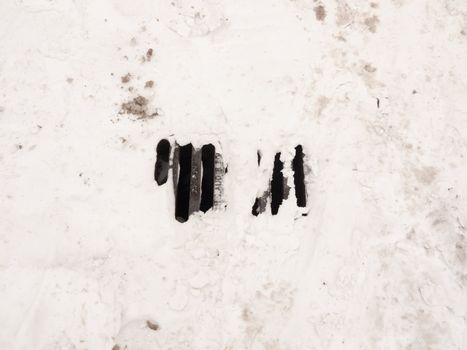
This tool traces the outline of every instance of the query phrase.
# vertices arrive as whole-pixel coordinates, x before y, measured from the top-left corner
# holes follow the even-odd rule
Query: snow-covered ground
[[[146,0],[0,0],[0,349],[77,350],[218,350],[467,349],[467,2],[463,0]],[[182,144],[215,144],[229,169],[223,180],[226,209],[194,214],[185,224],[175,221],[173,183],[158,187],[153,178],[156,144],[163,138]],[[276,151],[288,165],[298,144],[303,145],[307,173],[308,216],[302,216],[292,193],[275,217],[268,211],[256,217],[250,213],[255,198],[267,188]],[[257,166],[257,150],[262,152],[261,167]]]

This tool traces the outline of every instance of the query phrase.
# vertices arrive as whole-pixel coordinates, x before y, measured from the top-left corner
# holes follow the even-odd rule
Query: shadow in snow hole
[[[169,141],[164,139],[158,143],[156,151],[157,153],[157,158],[155,166],[154,176],[155,180],[159,186],[166,183],[168,178],[169,164],[170,153],[171,147]]]
[[[191,143],[184,146],[179,147],[179,173],[178,182],[176,188],[176,192],[175,215],[177,221],[182,222],[187,222],[189,215],[190,194],[191,174],[191,164],[193,149]]]

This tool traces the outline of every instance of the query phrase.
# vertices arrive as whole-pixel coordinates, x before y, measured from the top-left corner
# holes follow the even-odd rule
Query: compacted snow
[[[459,350],[467,348],[467,26],[467,2],[461,0],[175,0],[1,0],[0,9],[0,349],[77,350],[316,350],[355,349]],[[195,150],[212,143],[216,152],[214,207],[205,213],[194,210],[186,222],[175,217],[177,174],[176,148],[191,143]],[[289,196],[272,216],[269,192],[275,157],[279,151]],[[303,146],[307,207],[296,207],[292,162],[297,145]],[[159,187],[154,178],[157,144],[166,138],[172,147],[167,182]],[[251,211],[257,197],[265,210],[255,217]]]

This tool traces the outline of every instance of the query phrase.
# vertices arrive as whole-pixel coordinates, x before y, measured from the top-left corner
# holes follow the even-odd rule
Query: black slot
[[[271,184],[271,209],[272,215],[276,215],[278,213],[280,205],[282,204],[284,195],[284,180],[282,172],[283,168],[283,163],[280,159],[281,153],[277,153],[275,156],[273,172]]]
[[[157,155],[154,174],[154,178],[158,185],[162,185],[166,183],[168,178],[169,164],[169,160],[171,147],[169,141],[163,138],[158,144],[156,149]]]
[[[201,194],[201,198],[200,211],[206,212],[213,207],[214,199],[214,170],[215,148],[212,144],[202,146],[202,165],[203,173],[202,177]]]
[[[256,197],[254,204],[251,211],[252,215],[257,216],[264,211],[264,209],[263,205],[267,199],[267,192],[265,198]],[[262,154],[260,150],[257,150],[257,165],[260,166],[261,162]]]
[[[298,207],[306,207],[306,189],[304,179],[304,155],[302,146],[298,145],[295,149],[295,156],[292,163],[292,167],[294,174],[294,178],[295,194]]]
[[[189,215],[190,189],[191,169],[191,163],[193,148],[191,143],[184,146],[179,147],[179,175],[176,194],[175,216],[177,221],[182,222],[187,222]]]
[[[259,209],[260,202],[260,198],[257,197],[255,200],[254,204],[252,208],[252,215],[257,216],[260,214]]]

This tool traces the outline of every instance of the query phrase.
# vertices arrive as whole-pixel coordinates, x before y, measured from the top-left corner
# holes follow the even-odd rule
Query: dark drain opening
[[[176,195],[175,214],[176,220],[180,222],[184,222],[188,220],[189,215],[190,199],[191,168],[193,147],[192,147],[191,143],[184,146],[179,147],[178,157],[179,161],[179,174]]]
[[[252,215],[257,216],[265,211],[269,194],[269,191],[265,191],[261,197],[256,197],[254,204],[252,207],[252,212],[251,210]],[[259,149],[257,152],[257,163],[258,167],[260,166],[262,157],[262,153]]]
[[[260,198],[257,197],[255,200],[254,204],[252,208],[252,215],[257,216],[258,216],[260,212],[259,210],[260,202]]]
[[[203,146],[201,151],[202,168],[203,169],[201,191],[201,198],[200,211],[206,212],[213,207],[214,199],[214,172],[215,152],[215,148],[212,144],[208,144]]]
[[[268,197],[269,195],[269,191],[265,191],[262,195],[261,197],[257,197],[255,200],[254,204],[251,211],[252,215],[257,216],[262,213],[265,212],[267,204]]]
[[[282,204],[284,196],[284,179],[282,171],[283,169],[283,163],[280,159],[281,152],[275,155],[273,172],[271,184],[271,209],[272,215],[276,215],[278,213],[280,205]]]
[[[298,207],[306,207],[306,191],[304,179],[304,155],[302,146],[298,145],[295,149],[295,156],[292,163],[292,167],[294,174],[294,178],[295,194]]]
[[[169,164],[169,160],[171,147],[169,141],[163,138],[158,144],[156,150],[157,154],[157,158],[155,166],[154,176],[155,180],[159,186],[165,184],[168,178]]]

